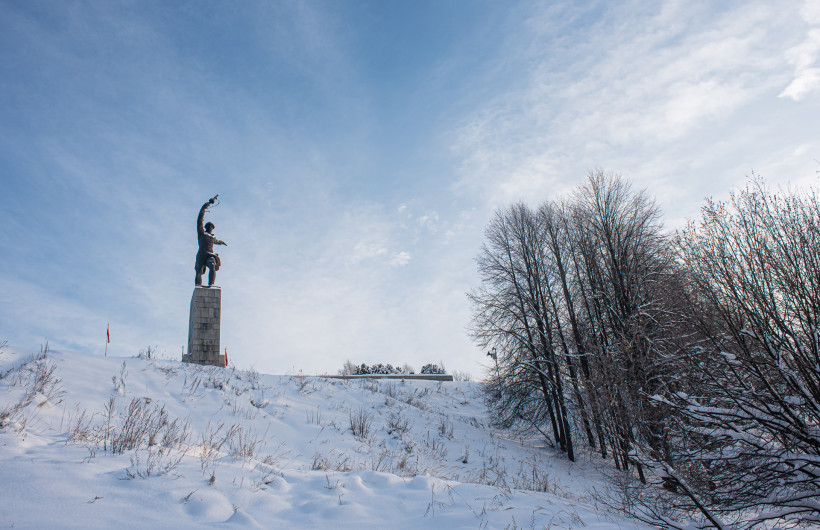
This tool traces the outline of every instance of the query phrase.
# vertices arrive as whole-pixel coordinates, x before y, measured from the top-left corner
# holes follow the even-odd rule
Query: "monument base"
[[[188,351],[182,357],[182,362],[219,366],[225,366],[226,359],[224,354],[220,354],[221,288],[214,286],[210,287],[196,286],[191,299],[189,321]]]

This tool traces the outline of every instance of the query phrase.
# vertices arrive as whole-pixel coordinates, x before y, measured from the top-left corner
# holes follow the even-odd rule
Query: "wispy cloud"
[[[500,57],[520,56],[526,84],[495,97],[462,125],[453,149],[464,158],[456,191],[482,197],[492,206],[517,199],[560,195],[575,184],[587,170],[599,166],[614,167],[649,185],[665,199],[680,191],[680,182],[673,182],[689,169],[679,165],[682,159],[710,149],[714,132],[745,110],[780,91],[788,83],[789,70],[783,53],[795,44],[794,30],[802,21],[783,6],[762,2],[733,4],[725,7],[699,2],[666,2],[659,4],[628,3],[599,9],[583,29],[568,37],[560,28],[571,8],[532,11],[514,33]],[[641,174],[649,166],[656,174]]]
[[[474,256],[493,207],[518,199],[538,201],[570,191],[587,170],[598,165],[620,170],[664,200],[676,218],[693,214],[702,196],[724,190],[752,168],[789,175],[806,159],[813,177],[820,140],[805,118],[818,110],[812,71],[817,67],[817,4],[754,2],[525,2],[478,4],[470,17],[448,8],[452,21],[394,17],[390,3],[351,7],[350,3],[308,1],[246,4],[239,8],[199,4],[41,3],[8,3],[0,22],[0,170],[8,200],[0,212],[2,252],[0,327],[13,340],[36,344],[41,334],[72,347],[94,348],[105,322],[110,322],[124,354],[152,344],[175,355],[185,341],[196,244],[194,222],[201,203],[218,192],[223,202],[207,214],[229,246],[222,249],[223,340],[236,362],[271,371],[335,369],[348,357],[357,362],[450,362],[450,368],[471,369],[476,351],[466,334],[470,309],[464,295],[475,283]],[[432,46],[425,31],[432,21],[440,33]],[[402,24],[402,42],[385,23]]]

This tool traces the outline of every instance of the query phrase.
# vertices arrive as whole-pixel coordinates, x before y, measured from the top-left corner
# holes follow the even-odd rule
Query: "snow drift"
[[[1,523],[18,528],[198,527],[224,524],[244,527],[357,528],[639,528],[637,524],[597,508],[589,491],[606,483],[589,462],[567,463],[531,441],[512,439],[489,427],[478,382],[343,380],[314,377],[265,375],[254,372],[183,364],[175,361],[138,358],[102,358],[82,354],[53,352],[30,355],[0,350],[0,494],[4,500]]]

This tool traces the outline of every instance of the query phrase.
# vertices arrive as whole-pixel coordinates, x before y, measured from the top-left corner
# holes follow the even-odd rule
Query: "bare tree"
[[[605,457],[610,446],[617,464],[628,469],[635,436],[661,437],[661,428],[642,429],[650,412],[656,415],[658,405],[645,397],[659,385],[653,365],[658,332],[664,293],[660,286],[672,267],[670,247],[662,236],[656,207],[644,192],[634,193],[625,179],[600,172],[591,173],[568,205],[546,202],[536,212],[520,203],[499,211],[487,230],[487,241],[477,261],[483,286],[469,295],[474,305],[474,336],[482,346],[494,346],[500,354],[491,392],[502,424],[524,423],[536,428],[548,419],[556,443],[573,460],[573,429],[582,429],[591,448],[597,444]],[[540,389],[541,400],[536,403],[528,392],[534,385]]]
[[[589,174],[586,183],[575,194],[570,229],[574,259],[578,301],[573,305],[584,309],[586,338],[582,338],[590,359],[591,381],[597,398],[593,405],[599,412],[617,464],[627,470],[631,462],[638,465],[638,474],[644,479],[640,463],[631,458],[636,443],[645,444],[657,450],[663,441],[663,414],[649,397],[664,385],[661,364],[667,356],[665,337],[669,317],[666,306],[668,281],[675,276],[671,246],[662,231],[659,209],[645,191],[633,191],[630,184],[620,176],[597,171]]]
[[[543,432],[548,419],[555,443],[574,461],[571,426],[561,370],[554,347],[554,319],[544,312],[547,305],[545,291],[550,286],[544,283],[545,267],[541,250],[543,233],[533,212],[523,204],[517,204],[498,212],[486,231],[487,240],[477,260],[483,286],[469,294],[474,308],[473,335],[482,346],[496,347],[498,367],[491,395],[493,410],[502,424],[512,426],[517,424]]]

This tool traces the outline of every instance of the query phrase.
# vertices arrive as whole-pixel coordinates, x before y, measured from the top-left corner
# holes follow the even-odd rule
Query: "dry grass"
[[[355,410],[350,410],[349,415],[350,428],[354,436],[362,440],[366,440],[370,436],[373,419],[373,414],[369,413],[363,407]]]
[[[0,379],[5,379],[10,387],[20,386],[23,390],[21,397],[15,402],[8,405],[0,410],[0,430],[13,425],[18,433],[24,432],[29,420],[36,410],[47,405],[56,405],[62,402],[63,391],[60,380],[56,375],[56,366],[48,357],[48,344],[38,354],[31,356],[21,363],[0,374]],[[32,411],[26,411],[32,405],[36,405]]]

